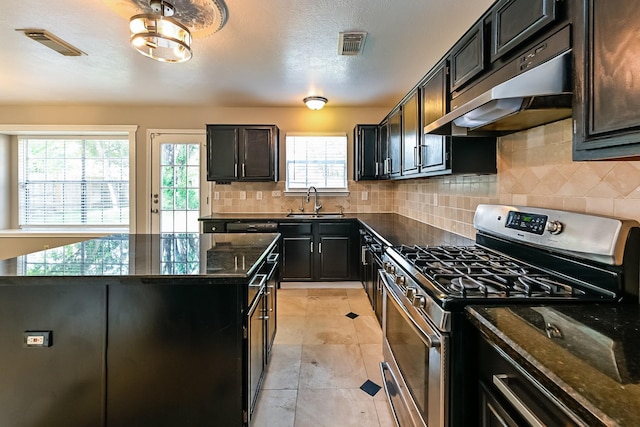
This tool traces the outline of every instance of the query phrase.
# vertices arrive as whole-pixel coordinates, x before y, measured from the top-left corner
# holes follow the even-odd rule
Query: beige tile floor
[[[382,386],[379,364],[382,359],[382,333],[362,286],[346,286],[329,288],[313,287],[278,290],[278,329],[270,361],[256,408],[251,423],[252,427],[390,427],[394,424],[383,388],[373,398],[359,388],[368,379]],[[358,314],[355,320],[345,316],[351,312]]]

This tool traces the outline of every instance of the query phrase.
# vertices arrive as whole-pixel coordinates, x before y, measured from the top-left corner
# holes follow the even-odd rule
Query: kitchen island
[[[0,376],[0,426],[121,426],[142,425],[165,426],[242,426],[247,424],[250,409],[248,309],[261,293],[248,284],[264,284],[264,280],[253,281],[280,239],[278,234],[207,234],[128,235],[124,234],[85,241],[0,262],[0,362],[3,372]]]

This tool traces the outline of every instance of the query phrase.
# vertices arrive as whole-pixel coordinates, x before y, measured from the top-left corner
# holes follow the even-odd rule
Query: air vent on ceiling
[[[86,55],[86,53],[73,46],[67,42],[59,38],[47,31],[42,29],[16,29],[16,31],[23,32],[28,37],[48,47],[65,56],[77,56]]]
[[[339,40],[338,55],[357,55],[362,51],[367,34],[366,32],[339,32]]]

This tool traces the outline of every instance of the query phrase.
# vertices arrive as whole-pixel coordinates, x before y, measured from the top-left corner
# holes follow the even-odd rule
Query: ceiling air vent
[[[42,29],[16,29],[16,31],[23,32],[28,37],[48,47],[65,56],[78,56],[85,55],[87,54],[47,31]]]
[[[339,32],[339,40],[338,55],[357,55],[362,51],[367,34],[366,32]]]

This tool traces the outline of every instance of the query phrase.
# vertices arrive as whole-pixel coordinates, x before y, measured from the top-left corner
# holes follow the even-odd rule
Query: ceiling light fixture
[[[131,17],[129,26],[131,33],[130,41],[132,46],[143,55],[159,61],[176,63],[188,61],[192,56],[191,47],[192,36],[188,28],[172,17],[175,11],[173,5],[163,0],[150,0],[150,7],[156,13],[135,15]]]
[[[328,99],[324,97],[316,96],[310,96],[305,98],[304,97],[303,101],[307,106],[309,109],[314,110],[319,110],[323,108],[324,106],[328,101]]]

